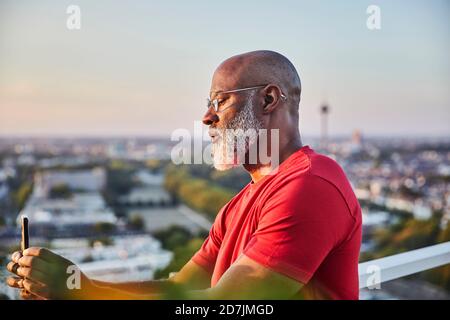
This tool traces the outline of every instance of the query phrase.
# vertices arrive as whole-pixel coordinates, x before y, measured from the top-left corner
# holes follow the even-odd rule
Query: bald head
[[[268,84],[275,84],[279,86],[283,92],[288,97],[287,104],[297,107],[300,101],[301,88],[301,84],[299,76],[293,64],[284,56],[274,51],[260,50],[237,55],[230,58],[221,63],[214,73],[212,84],[211,91],[218,91]]]

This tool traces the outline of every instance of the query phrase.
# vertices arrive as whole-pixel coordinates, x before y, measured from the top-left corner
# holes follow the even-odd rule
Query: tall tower
[[[321,136],[320,145],[321,149],[327,149],[328,145],[328,118],[329,108],[327,104],[323,104],[320,108],[321,120]]]

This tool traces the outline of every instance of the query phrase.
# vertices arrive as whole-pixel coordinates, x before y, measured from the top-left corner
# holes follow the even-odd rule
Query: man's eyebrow
[[[221,92],[211,92],[211,97],[224,99],[224,100],[229,98],[230,96],[229,94]],[[221,95],[226,95],[224,96],[219,96]]]

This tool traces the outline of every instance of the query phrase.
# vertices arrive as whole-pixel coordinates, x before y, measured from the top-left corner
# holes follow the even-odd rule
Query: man
[[[70,291],[66,287],[67,269],[71,262],[45,249],[33,248],[14,253],[7,269],[19,275],[6,280],[10,286],[21,288],[23,298],[41,298],[148,299],[165,297],[163,293],[182,288],[186,298],[217,299],[260,299],[273,298],[358,299],[358,260],[361,238],[361,210],[345,174],[336,162],[329,158],[316,153],[311,148],[302,145],[298,127],[301,86],[299,77],[292,63],[282,55],[271,51],[255,51],[231,57],[219,66],[213,76],[207,111],[203,119],[204,124],[209,126],[212,140],[212,154],[215,167],[221,171],[242,163],[251,176],[251,182],[220,210],[207,238],[200,249],[176,275],[166,280],[119,284],[108,283],[91,280],[81,273],[81,289]],[[251,151],[263,149],[260,145],[263,128],[268,134],[267,152],[270,160],[263,163],[260,156],[250,159]],[[240,129],[257,132],[235,145],[235,140],[242,137],[243,133],[229,134]]]

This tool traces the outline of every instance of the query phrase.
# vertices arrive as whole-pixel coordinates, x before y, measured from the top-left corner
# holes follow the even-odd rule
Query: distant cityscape
[[[77,263],[89,275],[97,279],[113,281],[145,280],[154,278],[156,272],[169,266],[175,255],[157,237],[158,232],[177,226],[196,236],[204,237],[212,223],[212,218],[184,201],[165,186],[167,166],[171,164],[170,155],[174,142],[163,138],[45,138],[2,137],[0,141],[0,261],[4,266],[8,256],[19,244],[19,222],[21,214],[30,217],[31,245],[45,245]],[[304,138],[303,143],[333,158],[341,164],[349,178],[363,210],[363,244],[361,252],[370,254],[377,246],[375,239],[379,230],[394,225],[405,217],[420,221],[438,220],[440,230],[448,228],[450,217],[450,138],[426,138],[422,139],[394,138],[389,139],[365,137],[356,129],[352,136],[340,139]],[[13,299],[17,298],[17,293],[3,284],[6,273],[3,266],[0,275],[0,294]],[[245,172],[240,172],[241,181],[250,181]],[[375,298],[366,292],[364,298]],[[384,292],[384,297],[397,298]],[[239,190],[240,185],[235,185],[233,190]]]

